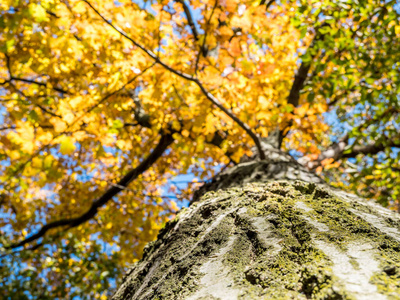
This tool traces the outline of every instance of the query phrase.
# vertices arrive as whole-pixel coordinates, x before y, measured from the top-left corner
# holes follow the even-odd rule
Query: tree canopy
[[[400,206],[399,124],[400,10],[396,0],[300,0],[296,1],[178,0],[174,1],[94,0],[0,0],[0,176],[0,242],[1,246],[0,293],[9,298],[83,298],[106,299],[128,265],[139,258],[145,245],[156,238],[158,230],[168,221],[201,181],[209,180],[217,170],[239,163],[244,155],[252,155],[251,148],[260,150],[260,139],[277,130],[280,136],[281,148],[337,186],[377,200],[382,204],[398,210]],[[172,180],[181,174],[193,174],[197,179],[181,189]]]

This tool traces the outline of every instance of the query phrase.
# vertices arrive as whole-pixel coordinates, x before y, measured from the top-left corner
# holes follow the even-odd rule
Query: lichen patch
[[[400,231],[396,228],[389,226],[388,225],[383,218],[373,214],[355,210],[356,209],[349,209],[352,213],[358,216],[385,234],[391,237],[400,242]]]
[[[319,231],[323,232],[327,232],[330,230],[328,226],[327,225],[317,221],[305,215],[303,215],[302,218],[312,225]],[[298,201],[295,205],[296,207],[306,212],[311,212],[313,211],[312,208],[308,207],[304,202]]]
[[[231,251],[232,246],[238,237],[235,236],[231,236],[226,245],[222,248],[200,267],[200,272],[205,275],[200,279],[199,290],[194,294],[187,298],[187,300],[208,299],[215,299],[228,300],[237,299],[242,290],[236,288],[233,278],[230,276],[231,270],[224,265],[223,261],[227,252]]]
[[[370,283],[371,278],[374,274],[374,273],[379,271],[379,263],[374,258],[375,252],[370,244],[361,242],[350,244],[347,253],[344,253],[339,250],[333,245],[320,240],[315,240],[314,242],[323,253],[325,253],[333,263],[332,270],[335,276],[339,277],[346,289],[348,291],[354,295],[356,299],[375,300],[382,300],[387,299],[387,297],[379,293],[376,285]],[[355,268],[354,264],[350,262],[353,258],[358,264],[358,268]]]

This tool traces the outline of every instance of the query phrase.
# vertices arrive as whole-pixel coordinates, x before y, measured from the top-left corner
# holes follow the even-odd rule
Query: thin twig
[[[12,129],[16,129],[16,126],[8,126],[4,127],[0,127],[0,131]]]
[[[274,0],[270,0],[266,5],[266,10],[268,10],[268,8],[276,1]],[[266,0],[261,0],[260,5],[260,6],[265,4]]]
[[[139,74],[138,74],[129,80],[120,88],[110,93],[105,96],[98,102],[86,110],[85,113],[87,113],[91,111],[97,107],[111,97],[117,94],[126,88],[126,86],[133,82],[139,77],[141,76],[155,65],[156,64],[154,61],[154,63],[147,67]]]
[[[196,58],[195,67],[195,74],[197,77],[198,65],[202,54],[205,58],[207,56],[207,52],[208,50],[206,47],[207,31],[205,31],[203,42]],[[206,28],[207,30],[207,28],[210,23],[212,17],[217,6],[218,2],[218,0],[216,0],[212,11],[206,23],[205,29]]]
[[[47,83],[41,82],[36,81],[28,79],[20,78],[13,76],[11,69],[11,60],[8,54],[5,54],[6,60],[6,64],[8,71],[9,75],[9,79],[2,83],[2,85],[3,85],[8,82],[10,83],[13,81],[18,81],[27,83],[31,84],[35,84],[41,86],[47,87],[48,85]],[[54,87],[51,88],[56,91],[64,94],[68,94],[68,92],[60,88]]]
[[[32,101],[30,101],[29,97],[25,95],[25,93],[17,88],[14,84],[10,83],[10,84],[18,94],[25,98],[27,103],[31,103],[32,105],[36,106],[41,110],[46,113],[54,117],[61,118],[63,117],[49,110],[41,105],[42,104],[35,103]]]
[[[191,29],[193,36],[196,41],[198,41],[199,37],[199,35],[197,29],[193,20],[193,18],[188,5],[186,4],[184,0],[177,0],[177,2],[181,3],[182,6],[184,10],[189,26]]]
[[[33,84],[45,87],[49,86],[48,85],[47,83],[41,82],[36,81],[22,78],[15,77],[11,77],[10,80],[11,81],[18,81],[26,83]],[[60,88],[54,87],[52,87],[52,89],[63,94],[70,94],[67,91]]]

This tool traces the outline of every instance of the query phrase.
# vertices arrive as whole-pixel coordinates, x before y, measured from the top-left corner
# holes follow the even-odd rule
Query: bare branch
[[[124,123],[124,125],[122,126],[127,127],[134,127],[139,125],[139,123]]]
[[[18,81],[26,83],[33,84],[45,87],[48,87],[48,84],[43,82],[40,82],[32,80],[21,78],[16,77],[12,77],[11,76],[10,81]],[[52,87],[52,89],[63,94],[70,94],[67,91],[57,87]]]
[[[274,0],[270,0],[266,5],[266,10],[268,10],[268,8],[276,1]],[[261,0],[260,2],[260,6],[265,4],[266,0]]]
[[[12,129],[16,129],[16,126],[8,126],[4,127],[0,127],[0,131]]]
[[[190,10],[188,5],[186,4],[184,0],[177,0],[178,3],[182,3],[181,4],[184,10],[187,20],[192,32],[193,36],[196,41],[198,41],[199,37],[199,35],[196,27]]]
[[[6,249],[14,249],[20,247],[44,237],[47,232],[51,229],[67,226],[67,229],[81,225],[94,217],[97,213],[99,208],[103,206],[127,186],[131,182],[148,169],[162,156],[165,151],[174,140],[171,133],[162,134],[159,142],[150,155],[135,168],[128,172],[128,173],[96,200],[92,203],[91,207],[86,212],[79,216],[74,218],[69,218],[51,222],[45,225],[36,233],[18,243],[3,247]]]
[[[287,103],[297,107],[299,104],[300,93],[303,88],[306,81],[308,77],[308,73],[311,67],[311,63],[315,58],[317,54],[311,55],[310,61],[302,61],[302,62],[295,76],[288,98]],[[281,146],[281,144],[285,136],[289,133],[290,129],[293,124],[292,120],[282,128],[281,129],[279,139],[279,149]],[[315,28],[317,32],[309,47],[306,52],[308,52],[314,48],[316,42],[325,39],[323,35],[319,33],[318,28]],[[324,23],[318,27],[328,26],[330,25]]]
[[[388,140],[385,142],[376,142],[372,144],[362,145],[357,145],[355,146],[348,152],[343,153],[341,157],[344,158],[350,158],[355,157],[360,154],[369,155],[373,155],[385,150],[386,148],[397,147],[395,148],[400,147],[400,141],[396,139],[397,140],[391,139],[393,140]]]
[[[385,150],[385,149],[395,147],[397,148],[400,147],[400,142],[398,138],[394,139],[388,139],[384,142],[380,141],[374,143],[363,145],[356,145],[351,148],[347,150],[346,149],[348,145],[348,135],[347,135],[338,142],[333,144],[327,149],[321,152],[317,159],[313,160],[307,157],[300,158],[298,162],[306,167],[311,170],[315,170],[317,167],[321,166],[322,161],[326,159],[333,159],[335,162],[343,158],[355,158],[356,156],[361,154],[366,155],[373,155]]]
[[[297,107],[299,103],[300,93],[301,89],[302,89],[307,78],[308,73],[310,69],[311,65],[309,62],[302,62],[295,76],[287,101],[288,104],[292,104],[295,107]]]

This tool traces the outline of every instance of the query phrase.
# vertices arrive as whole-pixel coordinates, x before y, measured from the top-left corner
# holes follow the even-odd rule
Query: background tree
[[[128,264],[139,258],[145,245],[156,237],[158,231],[177,210],[176,200],[190,199],[194,184],[180,191],[170,182],[176,175],[190,173],[204,181],[210,179],[218,169],[237,164],[244,155],[252,156],[252,145],[263,159],[260,139],[277,129],[279,145],[307,167],[320,173],[330,182],[398,209],[399,177],[398,155],[399,137],[399,15],[396,1],[190,1],[133,2],[129,1],[1,1],[0,25],[1,57],[0,72],[2,125],[0,129],[1,193],[2,292],[6,297],[63,298],[67,297],[106,298]]]

